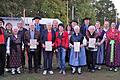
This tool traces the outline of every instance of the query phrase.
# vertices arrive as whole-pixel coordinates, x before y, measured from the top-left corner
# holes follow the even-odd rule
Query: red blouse
[[[47,37],[48,41],[52,41],[52,32],[48,32]]]
[[[0,33],[0,44],[5,44],[5,40],[3,31],[4,30],[0,29],[2,33],[1,35]]]

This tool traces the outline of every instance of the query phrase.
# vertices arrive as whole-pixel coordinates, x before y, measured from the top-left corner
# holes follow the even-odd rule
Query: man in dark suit
[[[55,32],[52,28],[52,27],[51,23],[47,23],[46,26],[47,24],[47,29],[43,31],[44,34],[42,36],[42,40],[43,52],[43,56],[44,66],[44,70],[43,75],[46,75],[48,71],[50,73],[48,74],[53,74],[52,67],[52,61],[54,46],[55,39],[56,37]],[[52,44],[53,49],[49,51],[48,51],[45,49],[46,45],[44,44],[48,41],[53,43]]]
[[[40,24],[41,17],[37,16],[32,19],[36,22],[35,23],[34,26],[35,24],[35,29],[41,33],[41,35],[44,29],[44,25]],[[38,66],[41,70],[41,57],[42,53],[41,55],[42,51],[42,47],[38,47],[41,49],[39,49],[38,60]],[[40,45],[41,45],[41,44],[40,43]]]
[[[32,56],[34,59],[34,69],[37,74],[38,71],[38,58],[39,60],[38,56],[39,52],[40,47],[39,49],[40,45],[38,44],[41,44],[40,37],[41,36],[39,31],[36,30],[34,25],[35,24],[31,23],[29,25],[29,30],[25,32],[24,39],[25,44],[28,50],[28,61],[29,73],[33,72],[32,71]],[[35,45],[38,47],[34,48],[31,48],[31,44],[32,46],[33,44],[32,45],[30,41],[32,40],[30,39],[34,40],[38,40],[35,42],[34,41],[34,45]]]
[[[84,18],[83,21],[84,23],[81,25],[80,29],[81,35],[82,33],[85,37],[86,33],[86,30],[87,32],[89,25],[90,27],[90,22],[91,18]]]
[[[22,50],[21,57],[21,62],[23,71],[24,71],[25,65],[25,47],[24,43],[25,45],[24,40],[24,35],[27,30],[28,29],[24,28],[24,21],[22,19],[17,25],[17,26],[19,29],[18,33],[21,37],[22,42],[21,45]]]

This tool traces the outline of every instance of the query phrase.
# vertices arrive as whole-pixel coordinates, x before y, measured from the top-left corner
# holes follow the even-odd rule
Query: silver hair
[[[88,30],[93,29],[95,30],[96,29],[95,26],[92,25],[88,27]]]
[[[80,28],[77,24],[74,28],[74,31],[76,29],[80,29]]]

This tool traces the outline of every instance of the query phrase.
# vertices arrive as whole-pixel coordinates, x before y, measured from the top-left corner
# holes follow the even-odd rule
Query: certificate
[[[37,45],[36,42],[37,44],[37,39],[30,39],[30,49],[37,49]]]
[[[89,38],[89,43],[88,47],[93,48],[95,48],[96,39],[94,38]]]
[[[52,41],[45,41],[45,51],[52,51]]]
[[[80,52],[80,42],[74,42],[74,52]]]

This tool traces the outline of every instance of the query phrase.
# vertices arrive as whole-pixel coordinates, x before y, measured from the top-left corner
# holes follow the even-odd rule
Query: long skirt
[[[10,57],[10,61],[9,59],[10,63],[10,67],[13,68],[17,68],[21,66],[21,51],[18,51],[21,49],[17,48],[19,50],[11,49]]]
[[[102,44],[102,45],[98,47],[97,55],[97,59],[96,63],[99,64],[103,64],[104,62],[104,54],[105,56],[104,49],[104,44]]]
[[[112,63],[111,60],[111,45],[109,44],[107,45],[106,54],[106,65],[109,67],[120,67],[120,43],[115,43],[114,50],[114,55]]]
[[[74,48],[71,48],[70,56],[69,63],[71,66],[77,67],[86,65],[86,59],[85,48],[83,47],[84,48],[80,48],[80,52],[74,52]]]

